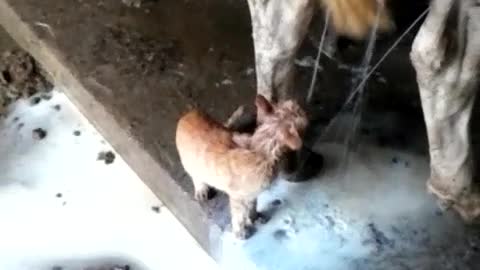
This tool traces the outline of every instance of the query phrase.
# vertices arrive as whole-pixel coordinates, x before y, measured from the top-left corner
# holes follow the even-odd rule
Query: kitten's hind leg
[[[209,186],[203,182],[196,180],[193,181],[194,185],[194,196],[197,201],[203,202],[208,200],[209,190]]]

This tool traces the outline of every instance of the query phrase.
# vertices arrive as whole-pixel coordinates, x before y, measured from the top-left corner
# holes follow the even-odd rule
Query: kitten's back
[[[193,154],[198,154],[207,147],[219,148],[218,150],[226,149],[232,146],[231,134],[227,129],[207,115],[197,110],[192,110],[186,114],[178,121],[176,135],[176,140],[177,148],[181,156],[187,153],[195,152]]]
[[[264,184],[264,179],[270,177],[270,169],[264,166],[265,158],[235,144],[232,139],[232,133],[222,125],[201,112],[197,110],[193,110],[183,116],[178,122],[176,136],[176,143],[178,152],[185,171],[189,174],[193,181],[200,181],[225,192],[230,195],[241,196],[247,196],[247,194],[254,194],[262,188]]]

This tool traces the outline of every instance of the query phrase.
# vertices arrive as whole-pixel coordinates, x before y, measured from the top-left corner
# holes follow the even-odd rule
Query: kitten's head
[[[308,123],[305,111],[301,108],[299,104],[293,100],[282,101],[275,104],[270,102],[262,95],[257,95],[255,102],[257,109],[257,121],[259,125],[269,129],[273,139],[277,139],[281,144],[292,150],[297,150],[301,148],[302,144],[302,137]]]

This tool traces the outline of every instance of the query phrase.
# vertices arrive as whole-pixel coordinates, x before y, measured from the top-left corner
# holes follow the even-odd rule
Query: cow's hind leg
[[[315,0],[248,0],[250,10],[252,25],[252,31],[255,53],[256,76],[257,82],[257,92],[263,95],[270,100],[282,99],[286,97],[288,92],[293,85],[294,65],[294,60],[298,49],[306,34],[315,9]]]
[[[472,185],[473,169],[472,152],[469,134],[469,122],[476,92],[479,73],[480,59],[480,7],[475,4],[475,0],[434,0],[431,4],[431,9],[413,44],[411,55],[412,62],[416,70],[423,110],[428,134],[431,171],[431,175],[427,185],[429,191],[436,195],[445,206],[451,206],[459,212],[465,220],[470,221],[480,216],[480,195],[474,191]],[[449,16],[453,16],[454,20],[448,20]],[[454,13],[459,9],[460,15]],[[456,4],[461,5],[457,10]]]

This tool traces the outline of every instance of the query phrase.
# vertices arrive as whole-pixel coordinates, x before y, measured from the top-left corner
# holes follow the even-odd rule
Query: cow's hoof
[[[460,196],[454,197],[449,194],[444,190],[437,188],[431,178],[427,183],[427,188],[428,192],[436,196],[437,200],[437,204],[442,211],[453,209],[462,217],[463,221],[469,224],[474,223],[478,223],[480,220],[480,194],[474,191],[466,192]]]
[[[461,216],[464,221],[469,224],[478,224],[480,221],[480,194],[471,192],[473,193],[463,195],[461,198],[454,202],[453,207]]]

